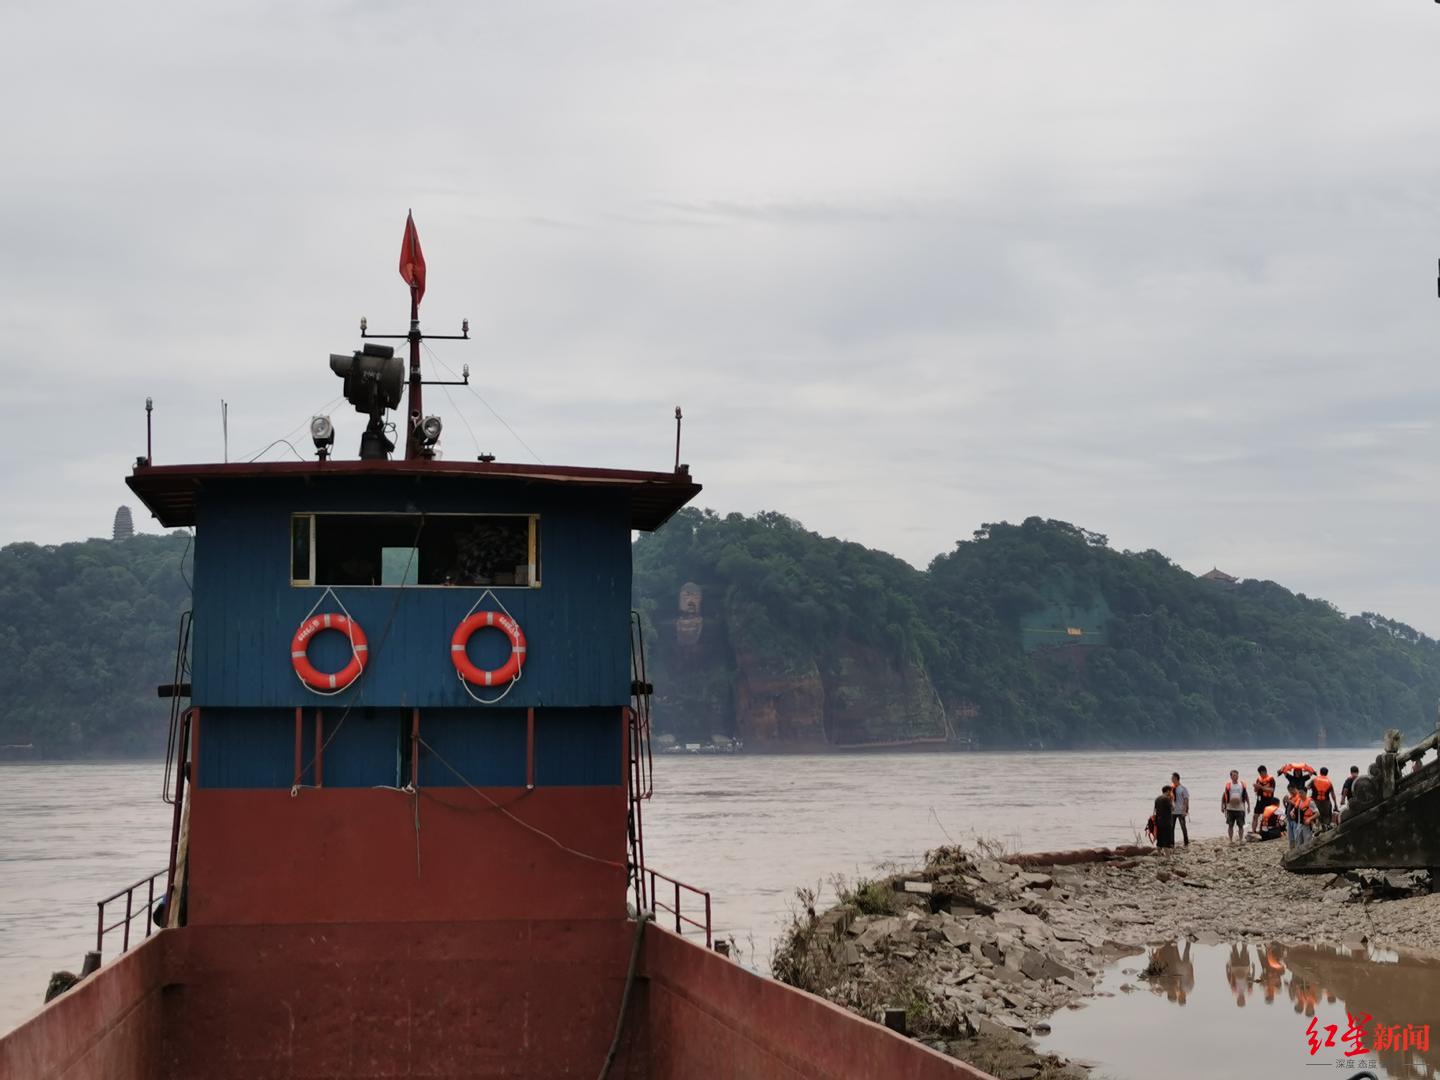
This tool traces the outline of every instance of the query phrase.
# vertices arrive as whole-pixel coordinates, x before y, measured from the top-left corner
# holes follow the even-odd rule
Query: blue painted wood
[[[290,788],[294,779],[294,713],[282,710],[207,709],[200,716],[198,746],[199,788]]]
[[[324,787],[398,787],[409,782],[408,774],[401,777],[402,737],[408,745],[411,727],[409,711],[396,709],[354,709],[347,713],[326,713],[322,737],[323,749],[321,768]]]
[[[620,708],[606,708],[537,710],[535,724],[535,780],[537,786],[601,785],[619,785],[623,775],[622,715]]]
[[[628,701],[631,568],[628,500],[607,492],[566,492],[507,481],[424,478],[338,478],[332,482],[232,481],[209,487],[199,495],[195,555],[193,699],[200,707],[326,708],[422,707],[474,708],[449,659],[449,636],[484,590],[463,588],[336,588],[341,603],[363,626],[371,643],[368,671],[348,692],[326,699],[302,687],[290,665],[290,639],[324,589],[290,586],[290,514],[308,511],[538,513],[542,588],[496,589],[497,596],[522,625],[530,647],[523,677],[503,700],[504,708],[620,706]],[[323,670],[338,669],[347,657],[344,639],[329,633],[313,644],[310,658]],[[488,666],[503,649],[495,632],[472,639],[471,657]],[[338,609],[329,597],[320,610]]]
[[[526,784],[527,764],[527,717],[524,709],[492,709],[432,710],[421,713],[421,737],[432,750],[421,747],[419,777],[420,787],[464,787],[467,782],[476,786],[522,787]]]

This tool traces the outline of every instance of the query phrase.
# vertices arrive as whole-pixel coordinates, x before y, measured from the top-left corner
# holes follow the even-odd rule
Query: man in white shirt
[[[1174,815],[1176,826],[1180,829],[1185,847],[1189,845],[1188,828],[1188,806],[1189,796],[1188,789],[1181,784],[1181,779],[1179,773],[1172,773],[1172,781],[1174,801]]]
[[[1238,770],[1231,770],[1230,779],[1222,791],[1222,811],[1227,821],[1227,837],[1232,841],[1245,842],[1245,821],[1249,807],[1249,793],[1245,784],[1240,781]]]

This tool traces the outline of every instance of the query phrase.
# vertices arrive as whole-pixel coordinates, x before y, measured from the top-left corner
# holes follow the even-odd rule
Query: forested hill
[[[156,697],[156,686],[172,679],[178,615],[189,606],[189,591],[180,569],[189,539],[183,535],[139,536],[120,541],[92,540],[53,546],[19,543],[0,548],[0,745],[33,743],[47,757],[163,754],[166,735],[166,703]]]
[[[1057,520],[988,525],[920,571],[887,554],[816,535],[783,515],[727,516],[689,510],[635,547],[637,601],[653,624],[651,677],[657,686],[656,724],[690,742],[718,733],[741,736],[748,748],[857,746],[948,739],[982,747],[1314,745],[1322,727],[1331,745],[1375,743],[1388,725],[1415,735],[1432,727],[1440,691],[1440,645],[1406,625],[1371,614],[1347,617],[1327,602],[1292,593],[1275,582],[1210,580],[1194,576],[1156,552],[1116,552],[1103,536]]]
[[[1331,744],[1376,742],[1387,725],[1414,735],[1431,728],[1440,691],[1440,644],[1404,625],[1369,614],[1352,617],[1270,582],[1198,579],[1156,552],[1117,552],[1099,535],[1056,520],[987,526],[921,571],[888,554],[816,535],[780,514],[718,516],[688,509],[659,532],[635,543],[635,604],[645,613],[657,732],[688,742],[738,735],[748,749],[819,749],[884,745],[1007,747],[1313,745],[1322,726]],[[45,756],[160,753],[165,739],[165,707],[154,688],[171,677],[177,617],[190,603],[182,568],[184,535],[52,545],[16,544],[0,549],[0,745],[34,742]]]

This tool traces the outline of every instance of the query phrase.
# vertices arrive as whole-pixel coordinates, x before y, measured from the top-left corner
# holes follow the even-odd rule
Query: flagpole
[[[408,336],[410,352],[408,414],[405,455],[406,461],[419,457],[421,448],[417,433],[418,422],[423,417],[422,384],[420,361],[420,347],[422,338],[419,326],[418,311],[418,287],[411,285],[411,296],[410,330]]]
[[[409,343],[409,388],[406,431],[405,460],[411,460],[420,456],[421,447],[417,433],[418,423],[423,416],[422,381],[420,362],[420,346],[422,338],[418,320],[419,282],[413,279],[409,282],[411,301]],[[407,209],[407,235],[410,239],[412,260],[418,245],[418,237],[413,226],[413,211]]]

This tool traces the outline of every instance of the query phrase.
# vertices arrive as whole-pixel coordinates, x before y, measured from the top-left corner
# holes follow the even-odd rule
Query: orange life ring
[[[450,658],[462,680],[474,685],[493,686],[508,683],[518,678],[525,662],[527,651],[525,635],[516,621],[503,612],[485,611],[473,613],[461,622],[452,635]],[[484,627],[494,627],[504,632],[511,642],[511,652],[507,661],[497,669],[481,670],[467,658],[466,647],[471,635]]]
[[[297,630],[292,640],[291,649],[292,666],[303,683],[310,688],[323,691],[344,689],[356,680],[363,671],[368,658],[368,641],[360,625],[343,614],[316,614],[306,619]],[[337,630],[345,633],[353,648],[349,664],[336,673],[321,673],[308,660],[308,646],[315,635],[326,630]]]

